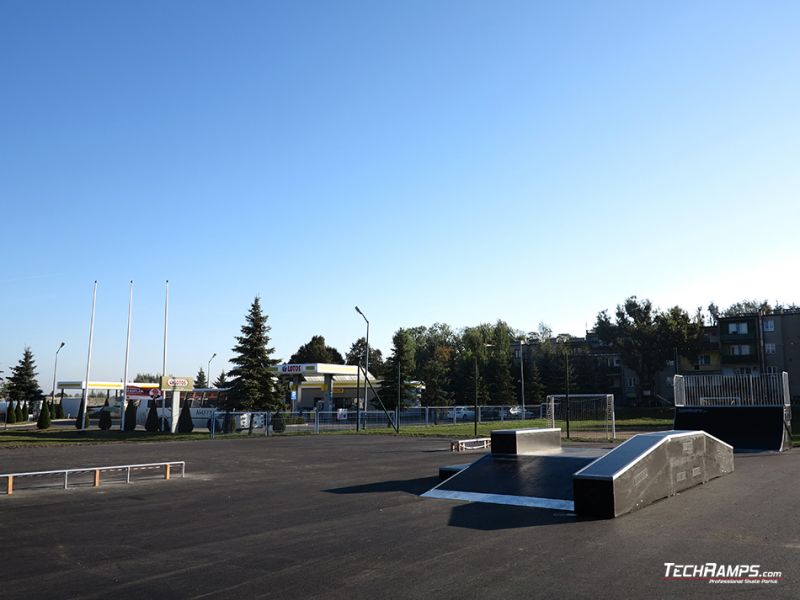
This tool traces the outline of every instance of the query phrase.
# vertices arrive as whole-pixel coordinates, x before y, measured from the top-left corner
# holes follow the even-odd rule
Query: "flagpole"
[[[120,418],[120,431],[125,431],[125,414],[127,406],[127,396],[129,376],[129,360],[131,336],[132,311],[133,289],[134,283],[132,279],[130,282],[129,297],[129,304],[127,330],[127,334],[125,358],[123,388],[123,394]]]
[[[166,280],[165,308],[164,325],[163,357],[162,368],[162,378],[167,376],[167,355],[168,333],[168,315],[169,293],[169,280]],[[165,389],[160,390],[162,401],[161,422],[162,424],[166,421],[165,406]]]
[[[86,428],[86,416],[88,409],[88,400],[92,351],[96,302],[97,280],[95,280],[93,286],[92,307],[89,338],[87,362],[86,373],[83,392],[82,405],[78,417],[80,425],[78,428],[83,432]]]

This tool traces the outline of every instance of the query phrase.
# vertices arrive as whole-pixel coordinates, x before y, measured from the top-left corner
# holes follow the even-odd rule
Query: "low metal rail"
[[[131,484],[131,475],[133,470],[154,469],[164,468],[164,480],[171,479],[173,466],[180,467],[180,478],[185,477],[185,461],[167,461],[164,462],[96,467],[79,468],[0,474],[0,483],[4,478],[6,482],[5,491],[6,495],[12,495],[14,491],[15,479],[20,478],[54,475],[63,475],[63,489],[68,489],[70,474],[76,474],[93,473],[93,487],[99,487],[101,482],[101,472],[111,472],[126,471],[126,484]]]

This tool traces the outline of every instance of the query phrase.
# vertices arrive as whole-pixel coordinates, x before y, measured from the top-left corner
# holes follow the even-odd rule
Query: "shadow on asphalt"
[[[474,502],[456,506],[452,509],[448,525],[454,527],[465,528],[486,531],[570,524],[585,520],[572,513],[537,508],[497,505]]]
[[[420,495],[435,486],[439,481],[437,476],[406,480],[402,480],[386,481],[324,490],[325,492],[337,494],[356,494],[373,493],[402,492],[416,495]]]

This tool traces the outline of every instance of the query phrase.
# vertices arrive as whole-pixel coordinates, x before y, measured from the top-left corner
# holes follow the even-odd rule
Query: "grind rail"
[[[93,487],[99,487],[101,482],[101,473],[126,471],[126,484],[130,484],[132,472],[136,470],[148,470],[164,468],[164,480],[171,479],[173,466],[180,466],[180,478],[185,477],[185,461],[166,461],[164,462],[108,466],[102,467],[90,467],[27,472],[0,474],[0,481],[6,478],[5,495],[12,495],[14,491],[15,479],[19,478],[40,477],[58,475],[63,475],[63,489],[68,489],[70,474],[78,474],[93,473]]]

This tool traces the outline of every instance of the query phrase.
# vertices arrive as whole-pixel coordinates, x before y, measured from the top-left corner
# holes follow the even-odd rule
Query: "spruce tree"
[[[50,411],[47,401],[43,402],[37,422],[37,429],[46,429],[50,427],[51,423]]]
[[[213,384],[214,387],[218,389],[224,389],[229,386],[229,382],[227,379],[227,375],[225,371],[222,371],[216,380]]]
[[[191,433],[194,427],[190,411],[190,402],[187,398],[184,402],[179,418],[177,429],[179,433]]]
[[[268,333],[271,329],[267,324],[267,315],[263,314],[260,303],[260,298],[256,296],[247,315],[245,324],[241,328],[241,335],[236,337],[237,343],[232,350],[235,356],[229,361],[235,365],[228,374],[233,377],[228,407],[250,409],[279,410],[283,404],[281,395],[277,385],[275,374],[271,368],[279,362],[271,357],[275,350],[268,346],[270,340]]]
[[[18,364],[12,368],[12,372],[8,379],[8,396],[10,400],[17,402],[20,412],[16,414],[18,422],[22,418],[23,403],[32,403],[40,401],[45,397],[36,380],[37,375],[34,358],[31,349],[26,347]]]
[[[101,412],[98,425],[101,430],[108,430],[112,427],[112,422],[111,415],[109,409],[109,403],[108,399],[106,399],[103,410]]]
[[[198,371],[194,383],[194,387],[203,389],[208,387],[207,377],[205,372],[201,365]]]

